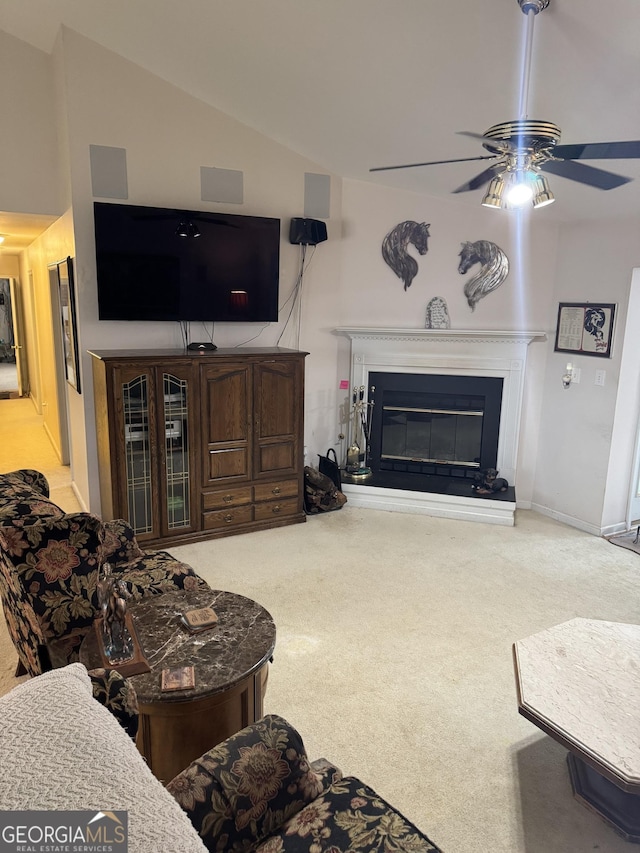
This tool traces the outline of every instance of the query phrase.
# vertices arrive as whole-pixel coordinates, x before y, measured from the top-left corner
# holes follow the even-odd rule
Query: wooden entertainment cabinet
[[[102,515],[105,519],[124,518],[131,524],[139,541],[146,546],[166,546],[307,521],[303,506],[303,417],[305,352],[275,347],[219,349],[214,351],[162,350],[93,350],[93,376]]]

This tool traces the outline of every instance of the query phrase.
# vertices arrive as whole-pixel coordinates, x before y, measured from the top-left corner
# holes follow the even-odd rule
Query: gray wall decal
[[[429,224],[412,221],[406,221],[399,224],[388,233],[382,242],[382,254],[385,261],[403,282],[405,292],[411,284],[418,271],[418,262],[406,251],[409,243],[413,244],[420,255],[424,255],[428,250]]]
[[[483,240],[474,242],[464,242],[460,253],[459,273],[464,274],[476,263],[481,263],[481,269],[470,278],[464,285],[464,293],[472,312],[478,301],[500,286],[505,280],[509,271],[509,262],[505,253],[494,243]]]

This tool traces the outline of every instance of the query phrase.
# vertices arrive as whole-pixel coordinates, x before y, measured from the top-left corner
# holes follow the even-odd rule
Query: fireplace
[[[503,382],[502,378],[381,372],[373,372],[369,373],[369,394],[371,425],[368,461],[377,484],[420,491],[449,491],[452,485],[464,482],[467,486],[474,481],[480,469],[497,466],[498,441]]]
[[[545,332],[360,328],[340,328],[335,331],[351,340],[351,388],[363,388],[371,425],[368,459],[373,476],[363,481],[343,484],[350,505],[511,525],[515,518],[518,449],[527,349],[534,339],[546,340]],[[478,498],[471,487],[479,470],[496,467],[511,486],[507,493]]]

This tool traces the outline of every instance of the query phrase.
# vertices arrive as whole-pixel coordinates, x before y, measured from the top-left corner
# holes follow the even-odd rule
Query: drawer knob
[[[280,505],[275,505],[272,510],[273,513],[276,514],[280,512],[281,510],[281,509]]]
[[[281,491],[280,487],[278,486],[277,486],[272,489],[272,493],[275,495],[279,495]]]
[[[226,495],[222,498],[225,503],[229,503],[233,500],[232,495],[228,494],[230,495]]]
[[[227,523],[231,523],[233,519],[233,515],[229,513],[224,516],[224,521]]]

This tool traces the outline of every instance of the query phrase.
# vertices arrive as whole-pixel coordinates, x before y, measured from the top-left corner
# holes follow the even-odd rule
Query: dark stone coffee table
[[[156,777],[166,783],[195,759],[215,745],[261,717],[269,663],[274,650],[276,631],[272,616],[255,601],[234,593],[211,590],[181,591],[147,597],[129,607],[143,652],[151,667],[150,672],[129,676],[138,696],[140,715],[138,746]],[[212,607],[218,616],[218,624],[203,633],[191,634],[179,619],[186,610]],[[166,692],[161,690],[161,673],[164,668],[174,669],[191,665],[195,668],[195,687]],[[87,635],[80,649],[80,661],[89,668],[101,666],[97,635],[92,631]]]

